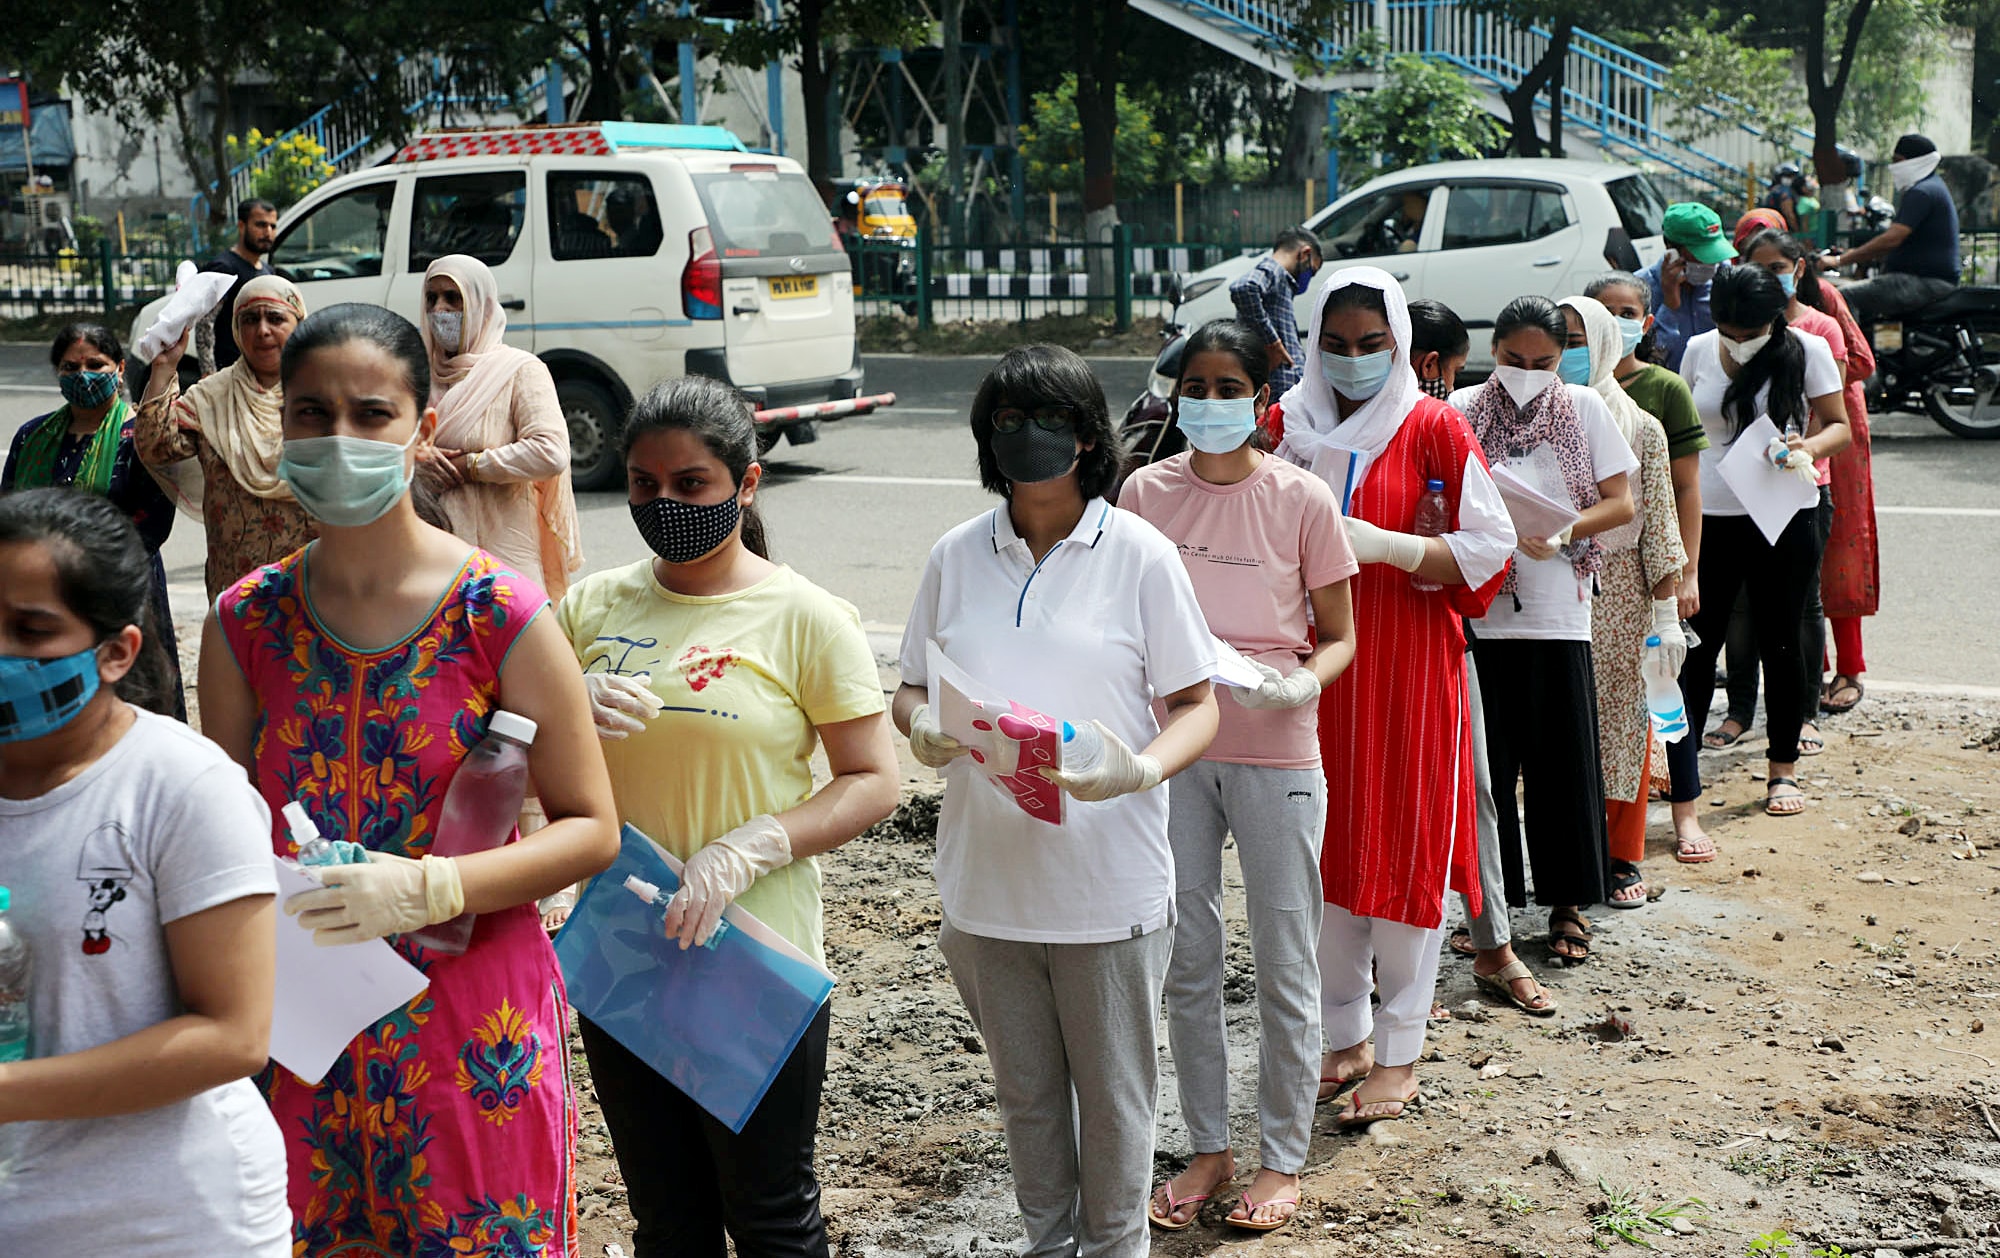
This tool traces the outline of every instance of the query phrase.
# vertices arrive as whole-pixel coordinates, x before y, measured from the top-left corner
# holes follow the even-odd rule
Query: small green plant
[[[1598,1184],[1605,1202],[1592,1216],[1593,1238],[1600,1249],[1610,1249],[1612,1237],[1636,1246],[1649,1249],[1653,1247],[1646,1237],[1650,1234],[1665,1235],[1673,1233],[1672,1220],[1690,1215],[1706,1213],[1706,1207],[1699,1199],[1686,1198],[1676,1204],[1645,1208],[1634,1190],[1613,1188],[1600,1178]]]
[[[1513,1185],[1501,1181],[1495,1184],[1496,1194],[1496,1201],[1500,1208],[1511,1214],[1518,1216],[1526,1216],[1540,1208],[1539,1202],[1533,1197],[1516,1189]]]
[[[1867,952],[1874,957],[1886,959],[1901,959],[1907,956],[1907,941],[1905,936],[1898,932],[1887,944],[1878,944],[1858,935],[1853,936],[1855,948]]]
[[[1726,1159],[1725,1166],[1737,1174],[1756,1178],[1774,1186],[1795,1178],[1802,1178],[1815,1187],[1822,1185],[1828,1178],[1856,1173],[1860,1167],[1860,1158],[1855,1154],[1836,1151],[1820,1144],[1779,1145],[1754,1152],[1746,1151]]]
[[[1752,1239],[1745,1251],[1744,1258],[1785,1258],[1789,1255],[1792,1239],[1786,1231],[1781,1228],[1758,1236]]]

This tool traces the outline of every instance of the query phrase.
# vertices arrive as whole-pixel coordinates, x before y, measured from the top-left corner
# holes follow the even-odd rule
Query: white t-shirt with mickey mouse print
[[[175,720],[137,710],[134,724],[112,748],[75,778],[32,800],[0,798],[0,883],[10,890],[9,921],[32,948],[30,1056],[40,1058],[83,1051],[130,1035],[181,1014],[164,925],[237,899],[276,893],[269,812],[243,772],[218,747]],[[19,1254],[115,1254],[123,1258],[180,1258],[193,1253],[279,1258],[290,1254],[285,1155],[278,1127],[253,1084],[245,1078],[151,1110],[105,1118],[0,1125],[0,1249]]]

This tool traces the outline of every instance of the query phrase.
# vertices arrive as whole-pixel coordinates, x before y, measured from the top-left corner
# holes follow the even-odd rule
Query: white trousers
[[[1384,919],[1361,917],[1329,902],[1324,908],[1317,948],[1321,982],[1322,1029],[1328,1050],[1337,1051],[1373,1038],[1377,1064],[1401,1067],[1415,1062],[1422,1054],[1428,1015],[1434,997],[1443,927],[1426,929]],[[1380,1011],[1371,1011],[1370,994],[1379,988]]]

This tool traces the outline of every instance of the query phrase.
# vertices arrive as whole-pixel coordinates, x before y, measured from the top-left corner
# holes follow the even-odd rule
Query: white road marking
[[[801,477],[794,481],[786,481],[781,483],[800,484],[833,483],[871,485],[979,488],[981,483],[977,479],[887,476],[852,474],[823,474]]]
[[[2000,508],[1976,508],[1897,506],[1884,506],[1878,505],[1875,509],[1877,515],[1900,515],[1989,518],[2000,517]]]

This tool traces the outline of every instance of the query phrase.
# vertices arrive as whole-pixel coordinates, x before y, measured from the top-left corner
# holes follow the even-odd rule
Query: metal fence
[[[0,318],[23,318],[63,314],[112,316],[120,308],[144,303],[172,289],[175,269],[184,252],[162,242],[142,244],[120,252],[108,237],[82,250],[47,251],[10,244],[0,246]]]
[[[848,244],[859,315],[911,316],[922,330],[946,322],[1022,322],[1050,315],[1109,317],[1120,332],[1129,328],[1135,317],[1165,314],[1172,306],[1175,277],[1213,266],[1235,251],[1225,244],[1143,244],[1132,225],[1122,225],[1111,243],[1057,242],[970,248],[938,243],[926,233],[907,240],[857,239]]]

